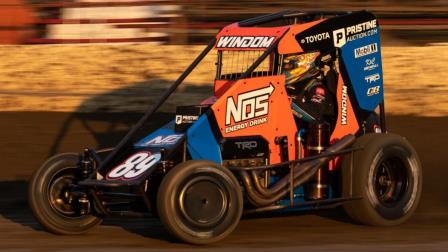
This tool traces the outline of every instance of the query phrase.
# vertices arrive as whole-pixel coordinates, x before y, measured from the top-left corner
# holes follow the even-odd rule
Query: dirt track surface
[[[126,131],[131,123],[138,118],[139,114],[79,114],[57,113],[0,113],[0,151],[2,159],[0,170],[0,249],[11,251],[33,250],[40,251],[77,251],[81,250],[108,251],[193,251],[199,248],[173,241],[157,219],[134,220],[109,219],[86,235],[76,236],[56,236],[42,230],[31,215],[26,203],[26,182],[32,172],[53,152],[80,151],[84,146],[101,147],[113,145]],[[200,247],[199,250],[207,251],[211,248],[217,251],[237,250],[259,251],[448,251],[448,194],[445,146],[448,138],[448,118],[427,118],[396,116],[389,116],[389,131],[398,132],[409,139],[419,153],[424,169],[424,189],[420,206],[412,219],[402,226],[386,228],[370,227],[353,224],[337,211],[323,211],[281,216],[261,216],[243,219],[234,233],[227,239],[210,247]],[[165,115],[158,118],[157,123],[171,117]]]

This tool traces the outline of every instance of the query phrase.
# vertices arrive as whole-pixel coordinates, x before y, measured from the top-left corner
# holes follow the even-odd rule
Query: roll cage
[[[229,27],[266,27],[285,26],[285,32],[280,36],[270,45],[262,51],[257,59],[243,72],[235,76],[234,81],[242,79],[250,78],[259,65],[268,57],[275,55],[274,57],[278,57],[278,46],[291,26],[291,25],[311,22],[325,18],[351,14],[351,12],[342,12],[332,11],[328,12],[318,11],[310,11],[306,12],[294,10],[287,10],[252,18],[231,24],[223,28],[222,31]],[[104,151],[100,150],[96,151],[88,149],[84,150],[86,155],[94,159],[97,165],[99,174],[105,172],[109,166],[119,158],[121,153],[128,148],[132,147],[133,142],[135,137],[138,132],[150,118],[183,82],[205,57],[217,45],[217,37],[214,37],[205,48],[194,60],[188,67],[168,89],[162,94],[160,98],[155,104],[148,107],[141,118],[129,131],[113,149],[109,149]],[[222,75],[222,54],[223,50],[218,49],[218,53],[216,79],[221,79],[227,77]],[[381,127],[385,132],[386,128],[384,106],[384,102],[379,103]],[[103,161],[98,155],[101,152],[110,152]],[[272,74],[279,74],[278,65],[273,66]]]

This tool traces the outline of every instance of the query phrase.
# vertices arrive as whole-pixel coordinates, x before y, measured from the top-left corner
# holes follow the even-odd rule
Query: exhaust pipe
[[[258,207],[268,206],[281,199],[289,192],[290,174],[286,175],[270,188],[266,188],[262,187],[256,172],[251,173],[254,184],[252,181],[247,171],[241,171],[240,173],[247,192],[248,197],[251,203]],[[294,188],[306,182],[316,173],[320,166],[334,158],[334,156],[327,156],[300,164],[297,164],[294,168],[293,186]],[[321,154],[329,154],[340,151],[353,144],[356,138],[351,134],[342,138]]]

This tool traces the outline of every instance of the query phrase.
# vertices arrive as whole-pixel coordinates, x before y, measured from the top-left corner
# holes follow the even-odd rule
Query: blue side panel
[[[183,134],[176,133],[174,130],[174,120],[173,120],[150,134],[133,145],[137,148],[152,147],[168,147],[176,144],[178,141],[182,139],[183,135]]]
[[[346,42],[346,43],[341,49],[343,62],[346,68],[355,93],[356,98],[360,107],[365,110],[372,111],[383,101],[383,76],[381,59],[379,27],[366,32],[363,37],[354,39]]]
[[[208,160],[213,161],[217,163],[222,163],[221,151],[218,143],[213,134],[210,124],[206,115],[202,115],[187,131],[187,147],[190,154],[193,160]]]

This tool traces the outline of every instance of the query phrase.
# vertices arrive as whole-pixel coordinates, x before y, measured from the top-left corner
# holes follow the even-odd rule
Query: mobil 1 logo
[[[354,49],[354,54],[355,58],[359,58],[375,53],[379,52],[378,51],[378,45],[377,43],[374,43],[370,44],[360,47]]]

